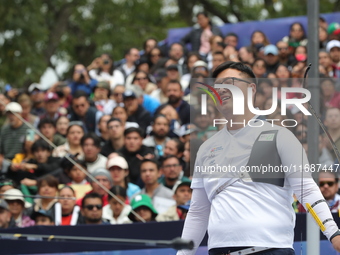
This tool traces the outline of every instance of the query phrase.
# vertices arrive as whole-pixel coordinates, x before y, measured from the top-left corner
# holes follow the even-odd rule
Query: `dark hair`
[[[135,84],[134,83],[136,79],[136,77],[138,73],[142,73],[146,75],[146,77],[150,83],[151,81],[151,80],[149,76],[145,71],[139,70],[138,70],[134,76],[132,81],[131,84]]]
[[[111,116],[107,114],[105,114],[101,116],[98,122],[99,123],[102,121],[103,117],[107,116]]]
[[[179,153],[180,152],[184,152],[185,144],[182,142],[177,138],[171,138],[170,140],[174,141],[175,142],[177,146],[176,147]]]
[[[110,123],[114,121],[118,121],[121,125],[122,123],[122,121],[120,119],[114,117],[110,118],[107,122],[107,127],[109,124]],[[125,108],[121,106],[116,106],[113,110],[113,112],[115,108],[116,109],[118,107],[120,107],[124,109],[125,111]]]
[[[86,199],[93,198],[99,198],[101,202],[101,205],[103,205],[102,198],[98,193],[92,192],[87,194],[83,197],[81,204],[82,208],[84,208]]]
[[[47,175],[43,177],[39,179],[38,179],[37,184],[38,192],[44,183],[45,183],[50,187],[56,188],[58,190],[59,181],[54,176],[50,175]]]
[[[148,54],[148,56],[147,56],[149,61],[151,61],[151,52],[156,49],[160,51],[160,57],[164,57],[164,55],[161,48],[158,46],[157,46],[152,49],[151,50]]]
[[[189,52],[187,55],[187,57],[185,61],[185,64],[188,65],[189,60],[192,56],[196,56],[198,60],[202,60],[202,59],[201,55],[197,52]]]
[[[137,48],[133,47],[131,48],[130,48],[124,51],[124,56],[132,54],[131,53],[132,48],[133,49],[137,49],[138,50]]]
[[[156,42],[156,48],[157,46],[157,40],[155,38],[151,37],[147,38],[143,43],[143,48],[145,51],[147,43],[149,40],[152,40]]]
[[[233,32],[231,32],[227,33],[224,37],[225,38],[229,36],[232,36],[237,38],[238,39],[239,38],[237,34]]]
[[[182,47],[183,52],[184,52],[185,46],[180,42],[175,42],[171,44],[169,48],[169,50],[171,50],[173,46],[174,45],[178,44],[179,45]]]
[[[155,115],[159,115],[162,110],[168,106],[174,107],[167,103],[164,104],[160,105],[156,110],[154,114]]]
[[[228,61],[223,63],[216,68],[212,74],[212,77],[215,78],[223,71],[229,69],[234,69],[239,71],[243,74],[244,74],[249,78],[253,79],[255,84],[257,84],[256,77],[252,70],[246,65],[242,63],[238,62],[237,62]]]
[[[66,136],[67,136],[70,130],[73,126],[77,126],[82,128],[82,129],[85,134],[84,124],[80,121],[71,121],[69,124],[69,125],[66,131]]]
[[[178,163],[180,163],[180,159],[174,155],[170,155],[168,156],[163,158],[162,161],[162,168],[164,166],[164,162],[169,159],[174,158],[178,160]]]
[[[56,123],[53,119],[49,118],[44,118],[40,120],[38,126],[39,131],[43,126],[43,125],[47,124],[51,124],[55,129],[56,127]]]
[[[93,132],[89,132],[85,134],[81,139],[80,143],[82,147],[83,147],[86,140],[88,139],[92,139],[95,147],[100,148],[101,148],[101,139]]]
[[[63,191],[62,190],[67,188],[71,190],[73,194],[74,195],[75,195],[75,191],[71,186],[67,185],[66,185],[60,189],[59,192]]]
[[[58,116],[58,117],[55,121],[56,125],[57,123],[60,119],[64,117],[69,120],[70,119],[66,117],[68,116],[62,115]]]
[[[225,57],[223,53],[224,52],[218,51],[215,52],[211,54],[214,56],[215,55],[222,55],[224,58],[225,60]]]
[[[88,100],[88,96],[86,92],[81,90],[78,90],[74,93],[73,98],[74,99],[78,99],[82,97],[85,97],[86,100]]]
[[[255,63],[261,61],[265,63],[263,64],[266,64],[265,60],[261,58],[255,58],[254,62],[252,66],[253,68],[255,64]]]
[[[209,17],[208,12],[204,11],[200,11],[202,12],[198,12],[196,16],[197,19],[199,15],[202,15],[209,19],[209,25],[212,26],[212,22],[210,18]]]
[[[141,162],[140,165],[140,169],[142,165],[143,164],[147,162],[154,163],[152,164],[156,165],[157,169],[158,170],[160,166],[159,167],[159,162],[153,159],[148,159],[144,158]]]
[[[335,179],[335,183],[337,184],[339,180],[339,177],[336,175],[339,174],[335,171],[329,170],[321,170],[319,174],[322,173],[328,173],[333,175]]]
[[[72,169],[74,165],[70,160],[65,157],[64,157],[61,159],[60,166],[66,173],[69,173],[71,169]],[[78,154],[74,155],[70,154],[68,156],[74,161],[85,169],[87,169],[87,165],[85,161],[77,158]]]
[[[178,84],[182,92],[182,86],[179,80],[170,80],[167,85],[168,86],[170,84]]]
[[[124,188],[118,185],[114,185],[116,186],[111,187],[110,192],[111,192],[115,195],[118,196],[122,196],[125,200],[127,196],[127,190]],[[109,196],[109,200],[113,199],[113,197],[111,196]]]
[[[251,68],[247,65],[240,62],[239,62],[228,61],[221,64],[214,70],[212,74],[212,78],[217,78],[218,75],[225,70],[230,69],[234,69],[239,71],[243,74],[249,78],[251,78],[252,82],[255,83],[256,89],[257,87],[257,79]],[[254,104],[256,100],[256,93],[255,93],[253,101]]]
[[[301,39],[302,40],[306,38],[306,33],[304,28],[302,24],[303,23],[297,22],[293,22],[295,23],[292,23],[289,29],[289,31],[291,31],[294,25],[299,25],[303,32],[303,35]],[[290,34],[289,37],[290,38],[291,38]]]
[[[156,121],[158,118],[164,118],[168,121],[166,122],[169,122],[166,116],[162,114],[156,114],[154,117],[152,122],[151,123],[152,126]]]
[[[126,136],[131,133],[135,132],[139,134],[138,135],[142,138],[144,138],[144,132],[141,128],[131,127],[129,128],[127,128],[124,132],[124,136]]]
[[[41,139],[39,139],[32,144],[31,151],[33,153],[39,150],[39,149],[46,150],[50,152],[52,152],[53,148],[44,140],[40,138]]]
[[[251,43],[252,47],[256,46],[254,45],[252,40],[255,33],[260,33],[264,38],[263,45],[265,45],[265,46],[270,44],[269,40],[268,39],[268,38],[265,33],[260,30],[255,30],[251,35]]]
[[[115,69],[114,64],[114,63],[113,59],[111,55],[107,53],[103,53],[102,55],[101,53],[101,56],[105,55],[110,59],[112,63],[109,71],[110,75],[113,75],[114,69]],[[100,66],[97,71],[98,76],[102,71],[102,69]]]

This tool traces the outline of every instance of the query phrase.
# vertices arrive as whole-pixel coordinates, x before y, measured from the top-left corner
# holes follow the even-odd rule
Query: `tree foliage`
[[[101,1],[89,0],[36,0],[32,1],[20,0],[0,0],[0,11],[2,21],[0,25],[0,44],[2,49],[0,53],[0,81],[12,84],[17,87],[26,86],[34,81],[38,81],[47,66],[55,68],[55,62],[52,57],[66,61],[70,61],[71,65],[79,62],[88,65],[97,56],[104,52],[110,53],[114,59],[120,59],[124,57],[124,52],[130,47],[141,47],[144,40],[150,36],[160,40],[166,37],[167,29],[166,19],[161,14],[162,0],[152,0],[105,0]]]
[[[263,15],[263,9],[267,13],[265,18],[272,18],[301,15],[305,15],[307,11],[307,0],[230,0],[226,1],[214,0],[177,0],[178,13],[163,15],[161,11],[165,1],[159,0],[38,0],[31,1],[22,0],[0,0],[0,44],[1,48],[0,55],[0,83],[9,83],[16,87],[24,87],[33,82],[37,82],[47,67],[56,68],[55,59],[69,62],[71,66],[76,63],[82,63],[87,65],[97,56],[104,52],[110,53],[115,60],[123,58],[126,49],[137,46],[141,50],[143,41],[149,37],[154,37],[159,40],[165,39],[168,28],[187,26],[193,25],[193,11],[195,6],[199,6],[204,9],[212,16],[216,16],[226,23],[232,22],[231,17],[239,21],[256,20]],[[340,11],[340,0],[320,0],[320,12],[327,12]],[[68,78],[66,74],[60,76],[60,79]],[[281,6],[280,10],[274,6]]]

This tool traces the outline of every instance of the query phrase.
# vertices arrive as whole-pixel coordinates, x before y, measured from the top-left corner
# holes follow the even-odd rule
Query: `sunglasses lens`
[[[336,183],[334,182],[321,182],[320,181],[319,186],[322,187],[327,184],[330,188],[331,187]]]

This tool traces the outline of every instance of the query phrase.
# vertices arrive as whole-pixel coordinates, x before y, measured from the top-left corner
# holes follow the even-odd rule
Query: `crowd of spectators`
[[[111,56],[106,53],[94,59],[92,63],[76,63],[70,78],[56,83],[46,90],[38,83],[31,84],[25,92],[11,87],[0,95],[0,174],[0,228],[40,225],[113,224],[122,224],[143,221],[167,221],[184,219],[189,208],[191,196],[190,186],[196,153],[202,142],[210,137],[223,126],[213,126],[213,119],[220,117],[212,102],[208,102],[206,115],[202,115],[200,106],[201,94],[197,91],[195,82],[210,78],[213,70],[224,61],[240,61],[250,66],[258,79],[255,106],[262,110],[271,108],[273,87],[278,89],[278,99],[282,87],[301,87],[307,59],[307,40],[304,28],[299,22],[291,25],[289,34],[277,42],[269,42],[265,31],[256,31],[251,35],[251,45],[237,48],[239,37],[234,33],[222,34],[218,27],[214,26],[205,11],[196,15],[199,28],[195,28],[180,41],[166,47],[159,47],[157,40],[150,38],[144,41],[142,56],[138,47],[128,49],[124,55],[124,63],[117,67]],[[321,115],[325,125],[338,148],[340,148],[340,93],[336,91],[340,69],[340,25],[336,23],[329,24],[320,17],[319,38],[320,42],[319,57]],[[288,107],[287,118],[296,120],[297,126],[291,129],[308,151],[306,140],[308,132],[305,117],[297,107]],[[330,144],[323,135],[319,135],[320,163],[329,168],[337,161]],[[337,188],[337,176],[322,176],[320,188]],[[273,124],[283,125],[284,117],[279,106],[268,118],[279,120]],[[324,194],[332,208],[339,199],[338,189],[330,195]],[[303,96],[296,94],[289,94],[290,98]]]

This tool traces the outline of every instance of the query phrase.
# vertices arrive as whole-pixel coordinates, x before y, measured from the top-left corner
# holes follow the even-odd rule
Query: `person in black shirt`
[[[149,159],[154,158],[154,150],[142,144],[144,135],[143,131],[139,128],[127,128],[124,133],[124,147],[117,152],[124,157],[128,163],[130,172],[129,173],[129,177],[131,182],[135,184],[141,184],[140,177],[140,167],[141,161],[145,158]]]
[[[107,157],[112,153],[115,152],[123,147],[124,143],[124,129],[125,129],[120,119],[116,118],[112,118],[107,122],[107,126],[109,138],[108,140],[102,148],[101,150],[101,154]]]

